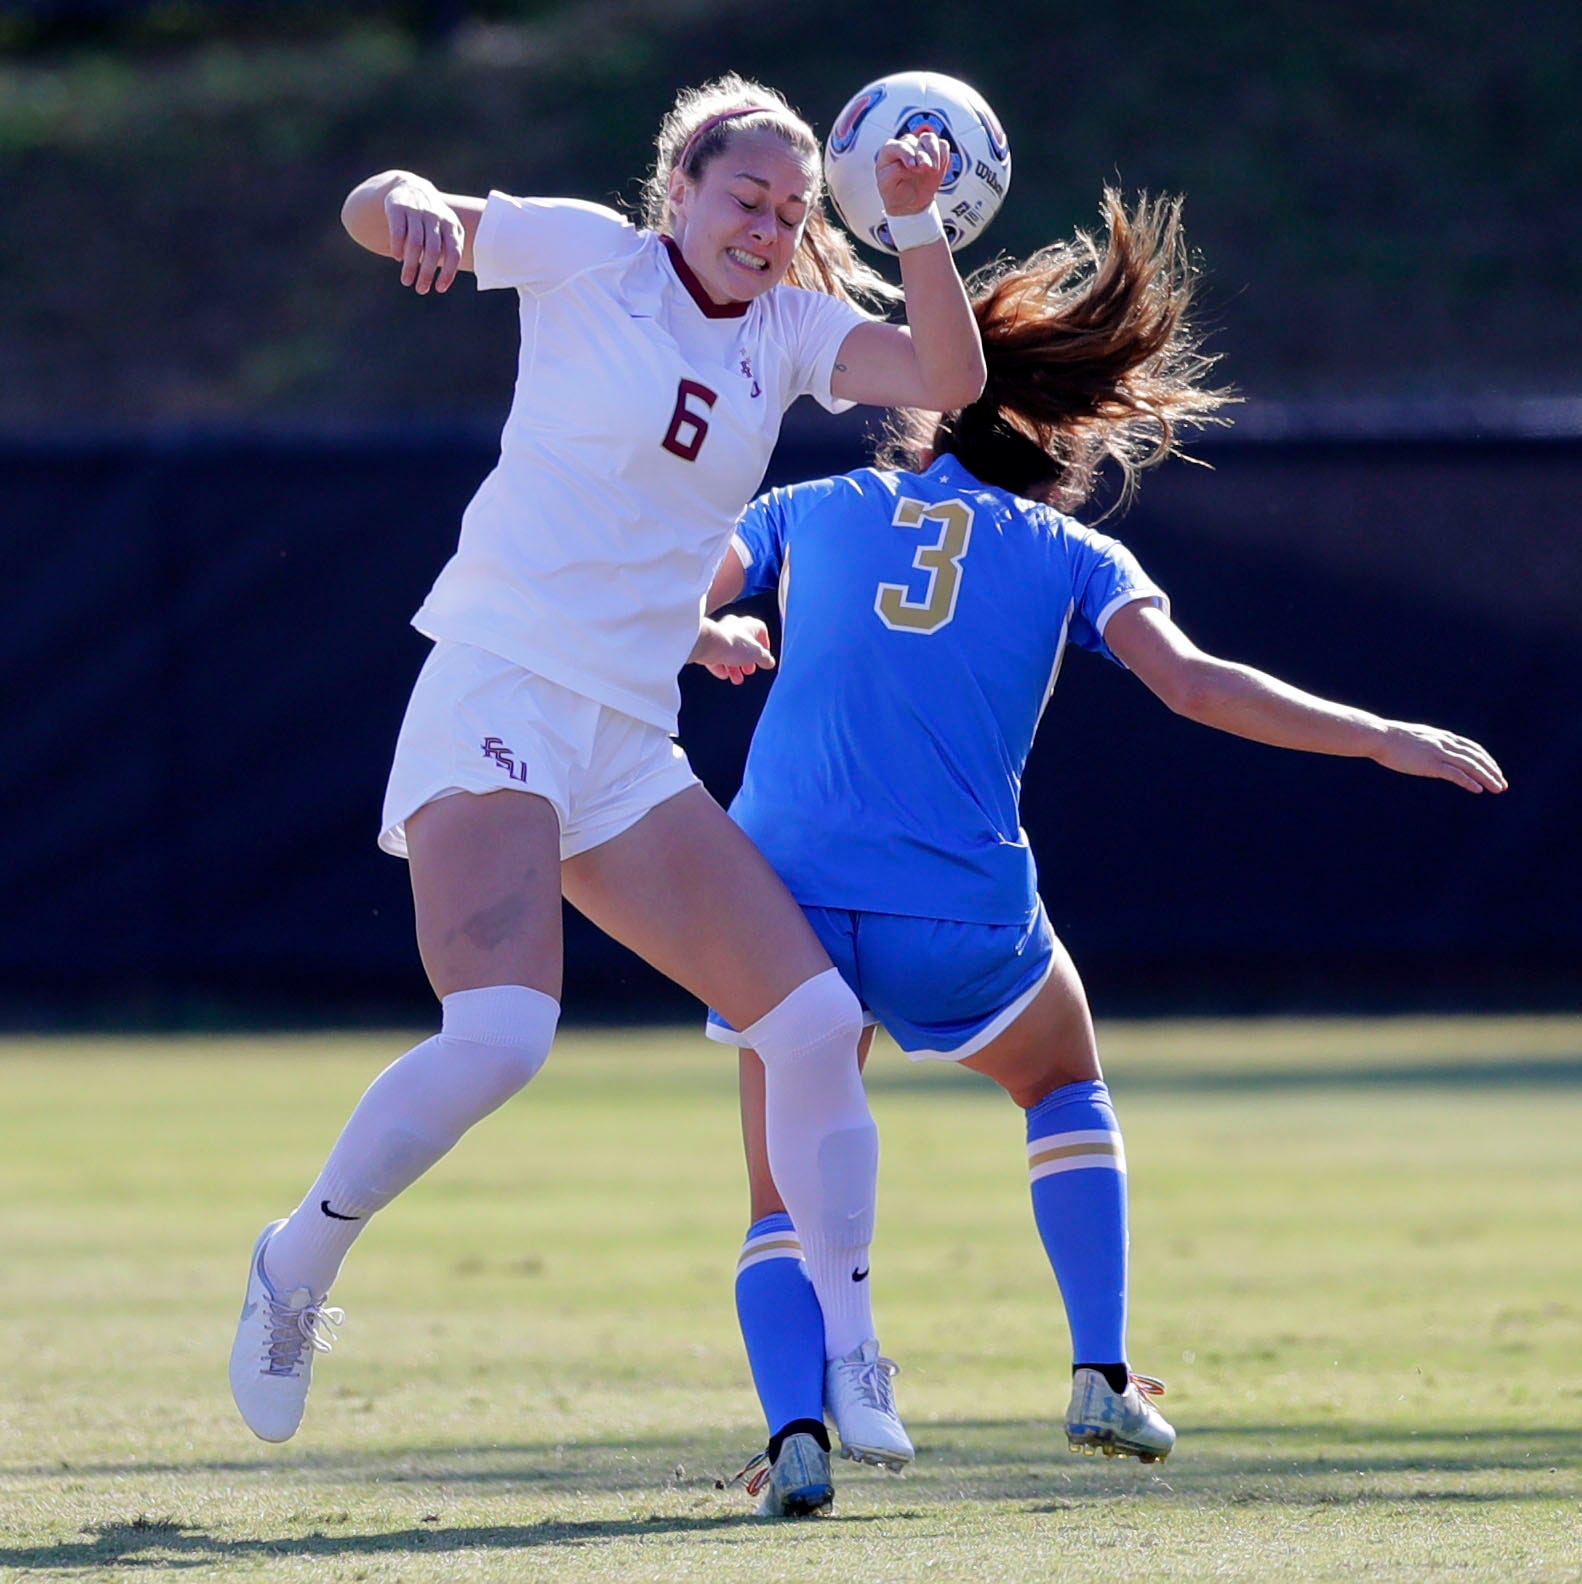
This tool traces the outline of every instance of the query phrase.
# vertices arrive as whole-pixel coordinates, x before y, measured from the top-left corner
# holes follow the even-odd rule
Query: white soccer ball
[[[890,75],[869,84],[849,101],[836,119],[826,143],[824,162],[827,187],[843,222],[856,238],[887,253],[896,254],[887,229],[875,173],[875,160],[885,141],[931,128],[950,144],[951,162],[936,199],[951,250],[958,250],[979,236],[999,210],[1010,184],[1011,160],[1008,142],[995,112],[978,92],[962,81],[939,73],[915,71]]]

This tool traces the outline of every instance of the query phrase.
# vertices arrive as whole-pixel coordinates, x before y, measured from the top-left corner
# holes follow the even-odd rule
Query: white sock
[[[557,1000],[524,986],[507,985],[455,992],[442,999],[442,1032],[407,1053],[384,1071],[362,1096],[308,1194],[268,1245],[265,1264],[271,1283],[282,1293],[306,1286],[319,1298],[328,1292],[350,1247],[371,1217],[445,1155],[467,1130],[525,1086],[546,1061],[560,1012]]]
[[[835,969],[808,979],[742,1035],[764,1062],[767,1147],[772,1174],[800,1238],[808,1272],[824,1315],[826,1357],[841,1357],[875,1335],[870,1299],[868,1250],[873,1236],[878,1160],[877,1132],[861,1081],[856,1052],[862,1025],[860,1005]]]

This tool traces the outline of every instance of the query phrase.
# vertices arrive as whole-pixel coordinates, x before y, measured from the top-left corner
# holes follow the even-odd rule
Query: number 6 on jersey
[[[928,573],[928,585],[922,600],[913,599],[906,584],[880,583],[876,594],[875,609],[882,622],[892,630],[931,635],[949,623],[955,614],[961,574],[961,562],[969,548],[974,512],[962,501],[956,498],[929,504],[914,498],[900,498],[891,522],[907,529],[936,523],[940,532],[933,543],[920,546],[913,557],[913,567]]]

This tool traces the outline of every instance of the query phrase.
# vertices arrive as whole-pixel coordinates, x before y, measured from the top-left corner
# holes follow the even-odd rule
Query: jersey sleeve
[[[1072,643],[1100,654],[1117,665],[1125,666],[1104,642],[1104,631],[1111,617],[1120,609],[1138,600],[1145,600],[1169,613],[1169,598],[1149,577],[1134,554],[1119,541],[1074,524],[1067,524],[1067,538],[1072,559],[1074,603],[1068,636]]]
[[[831,387],[835,362],[848,333],[857,326],[869,322],[871,318],[853,305],[827,293],[791,287],[782,287],[788,307],[788,332],[793,370],[787,388],[788,399],[807,393],[831,412],[844,412],[857,404],[834,396]]]
[[[734,553],[743,565],[745,578],[741,599],[777,588],[784,561],[786,545],[786,531],[791,513],[791,490],[781,487],[759,497],[746,508],[735,525],[730,544],[730,553]]]
[[[571,199],[518,198],[491,190],[473,240],[473,254],[477,287],[482,290],[509,287],[540,291],[556,286],[592,267],[630,255],[641,246],[642,233],[614,211],[597,204]]]

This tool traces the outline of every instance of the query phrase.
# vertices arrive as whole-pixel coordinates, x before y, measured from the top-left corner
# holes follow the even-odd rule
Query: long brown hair
[[[1100,206],[1106,231],[1101,241],[1083,231],[1022,261],[988,265],[967,283],[987,359],[987,383],[982,397],[968,407],[941,416],[912,410],[894,415],[881,462],[917,468],[927,452],[951,452],[978,478],[1020,494],[1038,493],[1064,510],[1075,510],[1093,495],[1106,460],[1118,465],[1121,486],[1111,512],[1130,504],[1143,470],[1177,454],[1181,429],[1226,421],[1216,410],[1236,398],[1230,390],[1205,384],[1217,357],[1204,354],[1188,314],[1196,275],[1181,230],[1182,199],[1141,196],[1132,209],[1108,186]]]
[[[899,300],[900,290],[857,257],[850,238],[830,221],[823,207],[821,147],[811,129],[778,91],[731,72],[697,87],[682,90],[662,122],[655,143],[655,164],[644,182],[641,205],[642,223],[656,231],[668,230],[670,180],[677,169],[694,182],[735,137],[748,130],[770,130],[809,163],[815,183],[803,232],[785,283],[819,291],[867,307]]]

